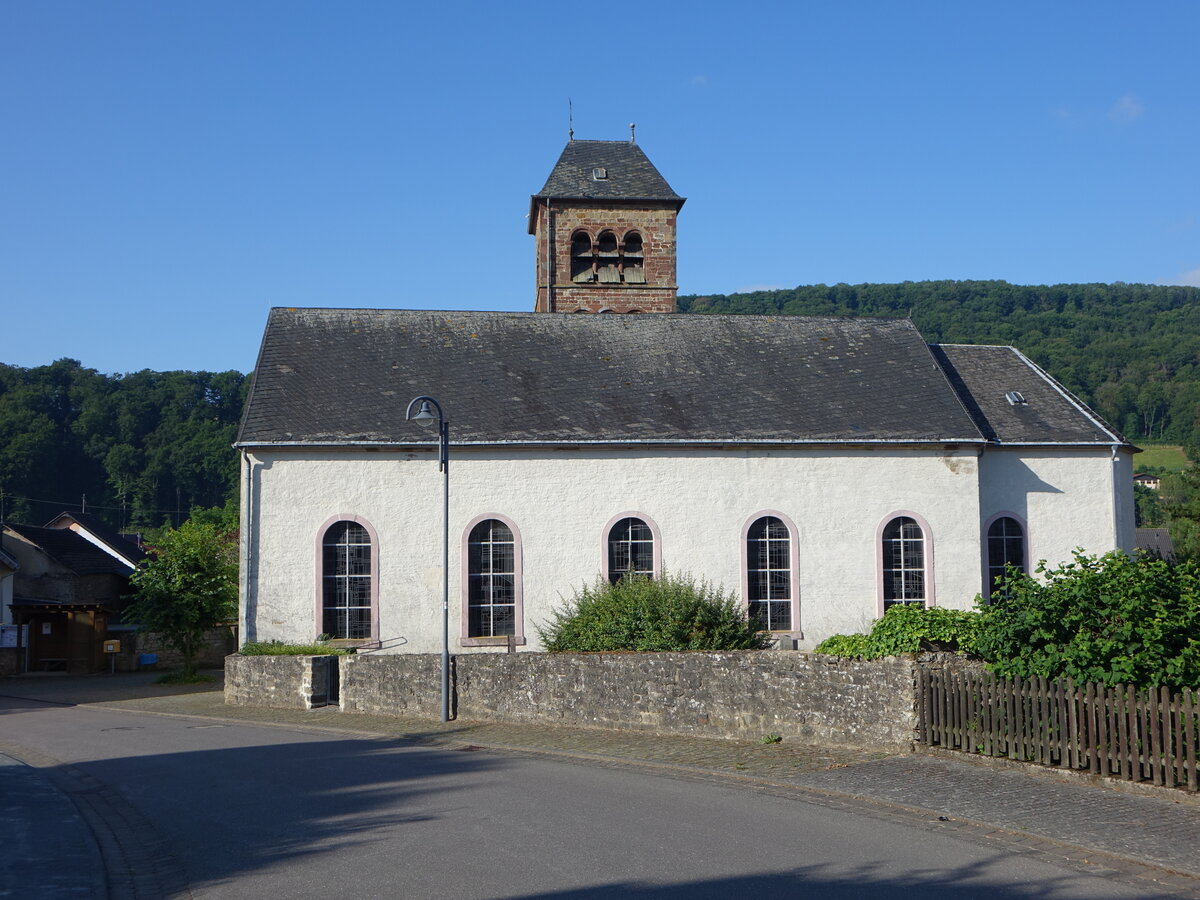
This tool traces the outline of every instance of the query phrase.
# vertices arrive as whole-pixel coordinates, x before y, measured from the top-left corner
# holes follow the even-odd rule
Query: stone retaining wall
[[[643,730],[664,733],[756,739],[767,733],[829,745],[892,748],[910,745],[916,728],[915,661],[899,658],[865,662],[797,651],[744,651],[727,653],[469,654],[452,659],[452,705],[457,718]],[[348,712],[436,717],[440,714],[440,657],[436,655],[362,655],[340,656],[341,707]],[[226,703],[307,708],[302,692],[311,689],[311,657],[234,657],[226,662]]]
[[[243,656],[235,654],[225,658],[224,700],[225,704],[290,709],[313,709],[314,683],[314,672],[324,674],[326,661],[337,657],[291,656]],[[315,694],[322,695],[325,685],[318,685]]]

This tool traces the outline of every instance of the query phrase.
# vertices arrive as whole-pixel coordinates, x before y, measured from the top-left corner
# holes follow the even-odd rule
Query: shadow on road
[[[53,779],[80,803],[106,785],[100,804],[92,804],[88,817],[101,842],[117,849],[104,852],[109,884],[136,885],[138,869],[155,862],[164,872],[172,868],[193,885],[211,886],[231,883],[246,875],[297,864],[335,866],[339,861],[374,852],[370,845],[383,841],[395,844],[398,826],[412,826],[470,805],[462,796],[476,778],[504,763],[497,758],[480,754],[429,750],[394,741],[347,738],[103,759],[66,766]],[[199,724],[188,727],[208,731],[229,726]],[[135,725],[110,730],[137,731]],[[172,857],[170,866],[162,866],[164,856]]]
[[[1009,859],[1006,855],[998,854],[989,859],[963,866],[921,870],[898,874],[884,871],[878,866],[860,866],[848,870],[826,866],[805,866],[782,872],[658,885],[630,882],[595,885],[577,889],[521,895],[520,900],[601,900],[605,898],[625,898],[629,900],[725,900],[744,897],[756,900],[809,897],[825,900],[869,900],[930,896],[945,900],[1005,900],[1086,898],[1077,878],[1069,875],[1040,879],[1024,885],[997,885],[992,871]],[[1112,896],[1138,897],[1147,900],[1178,898],[1175,893],[1130,891],[1122,894],[1117,886]]]

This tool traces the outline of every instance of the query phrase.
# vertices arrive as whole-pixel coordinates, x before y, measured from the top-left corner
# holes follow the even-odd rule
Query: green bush
[[[884,616],[876,621],[869,634],[832,635],[816,647],[815,652],[853,658],[874,659],[901,654],[935,650],[975,653],[980,621],[979,613],[941,608],[928,608],[912,605],[895,605],[888,609]]]
[[[272,641],[270,642],[246,642],[239,652],[244,656],[273,655],[344,655],[349,653],[349,649],[338,647],[332,647],[320,641],[309,644],[295,644]]]
[[[593,586],[581,588],[545,625],[536,627],[544,647],[551,652],[640,651],[709,651],[765,648],[770,635],[760,634],[748,620],[743,606],[730,594],[705,582],[695,582],[690,576],[665,573],[658,579],[628,576],[614,585],[599,579]]]
[[[1053,570],[1039,565],[1040,580],[1019,573],[1008,579],[1006,596],[997,595],[982,609],[978,649],[996,673],[1005,676],[1069,677],[1079,682],[1125,683],[1143,686],[1197,687],[1200,683],[1200,570],[1194,562],[1172,565],[1156,558],[1111,552],[1099,558],[1076,553],[1073,561]]]

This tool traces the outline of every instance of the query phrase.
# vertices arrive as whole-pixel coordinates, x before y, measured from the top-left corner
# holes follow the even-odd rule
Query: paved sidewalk
[[[1200,898],[1200,798],[1171,791],[1130,793],[1033,767],[999,767],[946,756],[898,755],[805,746],[789,741],[773,744],[542,725],[517,725],[463,721],[444,723],[422,719],[343,714],[335,708],[301,711],[224,706],[219,683],[186,688],[155,686],[153,672],[110,676],[13,678],[0,680],[0,695],[52,703],[101,705],[153,714],[199,716],[264,724],[347,731],[449,749],[497,750],[571,758],[599,765],[657,770],[676,777],[740,781],[750,789],[790,795],[834,807],[845,806],[932,829],[960,829],[995,842],[1013,852],[1030,853],[1071,865],[1112,869],[1114,875],[1142,880],[1156,891]]]
[[[0,897],[27,898],[102,898],[107,896],[99,850],[92,832],[73,803],[57,788],[43,771],[0,753],[0,834],[4,835],[4,861],[0,868]]]

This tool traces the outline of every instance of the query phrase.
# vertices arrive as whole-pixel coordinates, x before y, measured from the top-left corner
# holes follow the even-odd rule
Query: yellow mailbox
[[[106,654],[119,653],[121,648],[120,641],[118,640],[103,641],[103,649]]]

